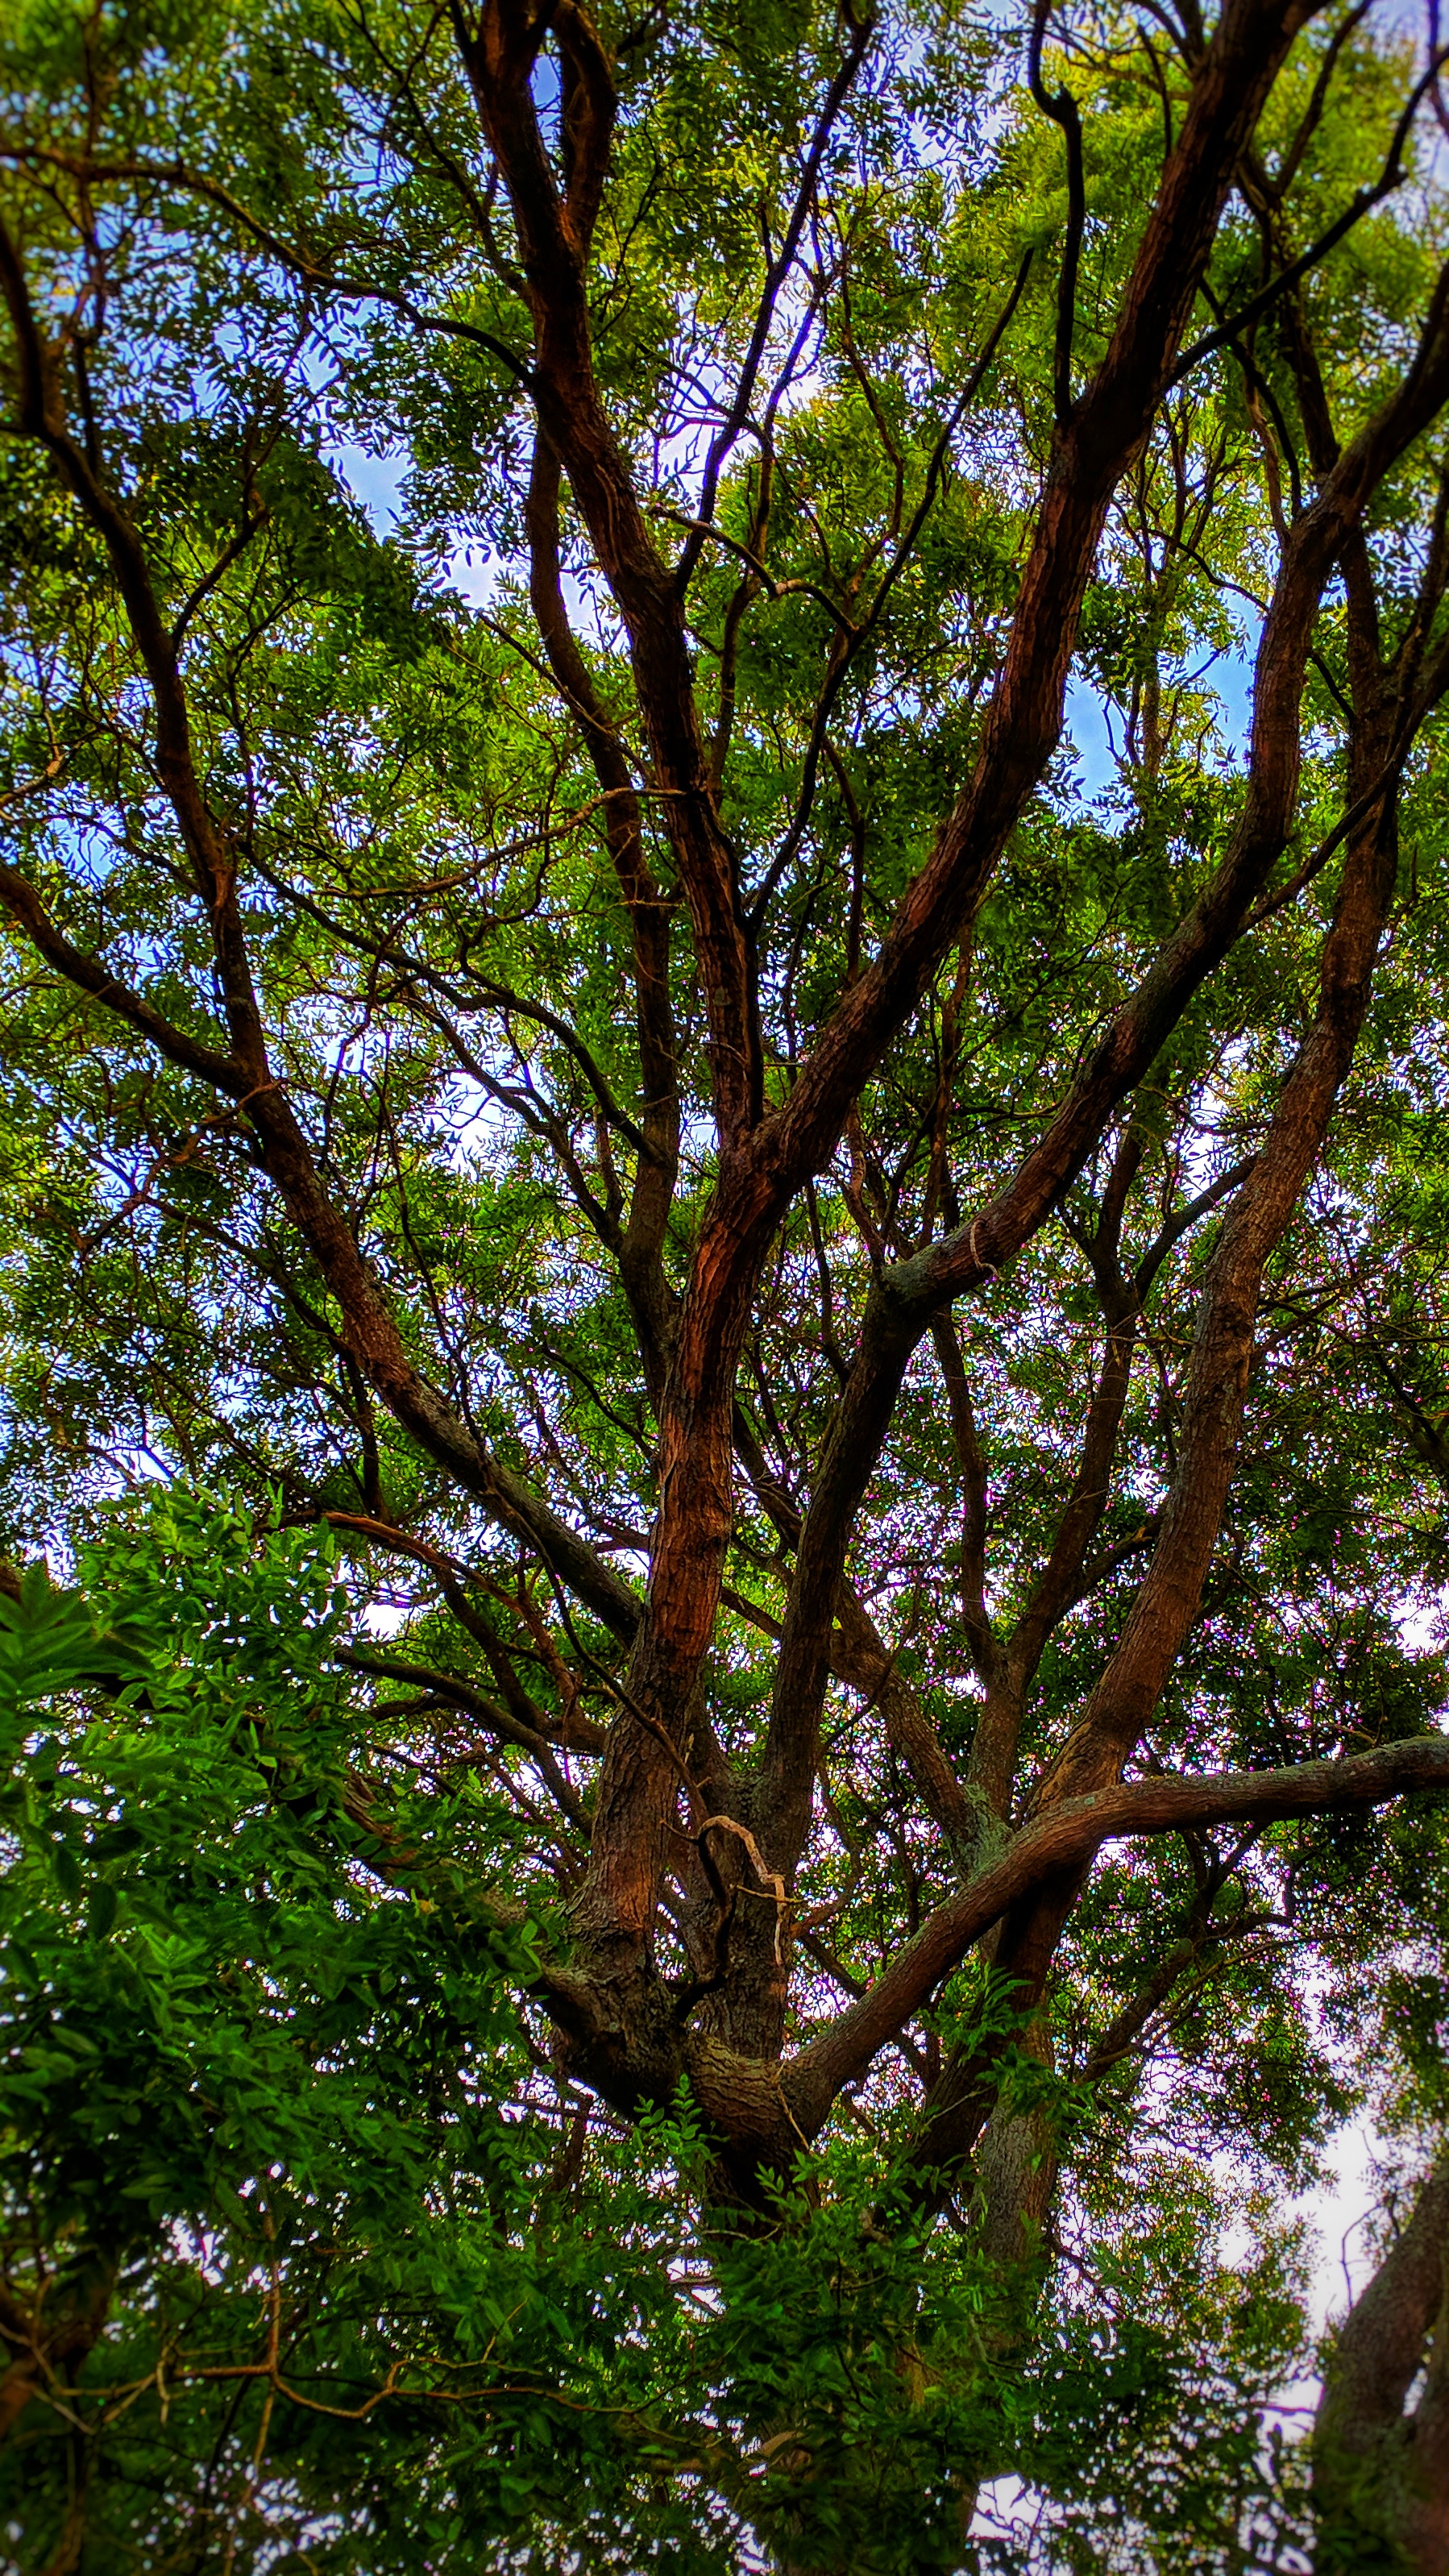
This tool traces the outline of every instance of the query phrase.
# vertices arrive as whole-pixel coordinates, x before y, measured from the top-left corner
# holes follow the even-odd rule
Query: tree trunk
[[[1314,2431],[1315,2576],[1369,2576],[1372,2570],[1413,2571],[1413,2576],[1449,2576],[1449,2302],[1445,2260],[1449,2252],[1449,2158],[1444,2158],[1422,2185],[1410,2217],[1345,2320],[1329,2360]]]

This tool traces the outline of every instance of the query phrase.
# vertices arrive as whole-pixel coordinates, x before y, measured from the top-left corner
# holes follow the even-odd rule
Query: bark
[[[1313,2433],[1313,2489],[1317,2531],[1315,2576],[1348,2576],[1348,2570],[1404,2568],[1419,2576],[1442,2576],[1449,2567],[1449,2163],[1440,2162],[1421,2185],[1410,2214],[1332,2342]]]
[[[491,8],[464,56],[519,227],[536,326],[540,416],[570,481],[629,632],[635,683],[688,901],[710,1021],[721,1159],[717,1191],[685,1296],[661,1415],[660,1500],[647,1614],[630,1669],[628,1697],[602,1768],[590,1876],[574,1913],[579,1942],[611,1985],[642,1973],[666,1850],[682,1728],[714,1627],[733,1509],[730,1417],[734,1380],[760,1270],[787,1201],[831,1153],[856,1095],[957,935],[1056,744],[1078,613],[1111,493],[1145,438],[1180,338],[1234,169],[1302,13],[1240,0],[1221,19],[1143,238],[1122,318],[1101,370],[1058,439],[1006,659],[975,773],[870,967],[839,1005],[780,1114],[759,1124],[758,1024],[732,860],[720,830],[705,748],[690,696],[681,617],[599,401],[590,358],[579,229],[549,170],[527,85],[543,24],[529,13]],[[764,1766],[760,1814],[770,1866],[792,1870],[809,1810],[820,1689],[845,1540],[827,1525],[818,1549],[806,1532]],[[895,1392],[884,1370],[885,1402],[867,1454],[877,1454]]]
[[[102,2267],[88,2279],[75,2280],[58,2297],[38,2295],[28,2308],[8,2290],[0,2290],[0,2342],[6,2367],[0,2373],[0,2446],[12,2439],[16,2425],[33,2400],[49,2388],[66,2385],[78,2371],[105,2328],[115,2276]]]
[[[1056,429],[1001,667],[975,760],[873,955],[861,966],[857,905],[848,977],[781,1106],[766,1112],[755,965],[777,871],[747,917],[720,794],[727,706],[710,736],[694,688],[685,603],[731,447],[748,425],[765,351],[832,135],[875,30],[852,12],[738,380],[708,459],[699,521],[677,563],[667,560],[595,372],[588,289],[618,101],[609,54],[580,0],[489,0],[448,17],[514,228],[534,348],[511,366],[537,410],[527,521],[530,597],[546,663],[594,766],[616,887],[630,923],[641,1111],[617,1127],[637,1156],[629,1206],[611,1178],[593,1209],[629,1300],[657,1431],[657,1509],[644,1602],[527,1479],[484,1448],[461,1409],[427,1381],[270,1056],[237,893],[248,850],[212,813],[199,779],[179,646],[141,541],[91,436],[73,431],[64,342],[41,329],[13,241],[0,234],[0,278],[18,350],[18,417],[104,545],[154,705],[154,753],[214,945],[217,1027],[178,1028],[71,942],[18,871],[0,872],[0,898],[44,962],[243,1118],[324,1294],[361,1414],[376,1398],[436,1465],[628,1651],[622,1679],[570,1639],[613,1700],[591,1812],[588,1866],[572,1905],[573,1951],[542,1985],[578,2071],[621,2108],[668,2097],[686,2073],[741,2172],[786,2163],[976,1941],[1035,2006],[1090,1859],[1107,1836],[1200,1820],[1309,1813],[1442,1782],[1436,1743],[1259,1778],[1120,1782],[1198,1610],[1229,1493],[1263,1272],[1316,1162],[1361,1023],[1394,876],[1394,783],[1449,659],[1379,668],[1364,511],[1449,395],[1449,276],[1396,391],[1340,454],[1294,306],[1286,308],[1319,491],[1287,528],[1257,661],[1247,797],[1223,860],[990,1202],[933,1240],[942,1174],[915,1247],[881,1237],[858,1344],[804,1510],[771,1479],[737,1403],[737,1378],[766,1266],[791,1202],[829,1162],[872,1077],[958,948],[1054,751],[1082,604],[1111,501],[1143,455],[1167,388],[1217,340],[1182,346],[1229,189],[1253,182],[1252,136],[1307,0],[1230,0],[1201,49],[1103,362],[1074,393],[1070,293],[1062,289],[1055,364]],[[1123,1108],[1190,1004],[1261,911],[1296,818],[1304,676],[1324,588],[1341,567],[1348,591],[1354,708],[1343,883],[1311,1025],[1259,1153],[1183,1208],[1130,1276],[1119,1246],[1141,1148]],[[1052,1543],[1010,1635],[989,1616],[987,1478],[952,1300],[980,1290],[1026,1246],[1121,1127],[1090,1256],[1103,1320],[1100,1370]],[[797,1873],[811,1828],[829,1675],[868,1694],[961,1876],[868,1991],[783,2067]],[[1013,1833],[1022,1722],[1046,1644],[1103,1565],[1100,1544],[1143,1313],[1156,1265],[1185,1226],[1230,1200],[1204,1295],[1178,1468],[1132,1613],[1074,1732]],[[961,1473],[961,1599],[984,1702],[964,1779],[846,1578],[852,1534],[914,1351],[929,1331],[941,1369]],[[754,1775],[724,1757],[702,1691],[734,1528],[737,1458],[793,1558],[768,1727]],[[670,998],[669,910],[646,853],[645,796],[669,841],[707,1027],[718,1178],[678,1301],[663,1265],[679,1150],[678,1039]],[[585,534],[626,630],[634,708],[606,705],[567,618],[563,578],[565,508]],[[436,1669],[411,1677],[529,1756],[576,1839],[585,1810],[503,1658],[498,1701]],[[949,2185],[991,2110],[990,2066],[955,2061],[926,2105],[918,2156]],[[1047,2164],[1004,2125],[990,2152],[1003,2243],[1017,2241]],[[1042,90],[1038,13],[1033,86],[1068,133],[1073,259],[1083,214],[1073,108]],[[545,41],[560,77],[559,146],[544,141],[533,90]],[[666,1897],[693,1973],[671,1988],[653,1956]],[[378,1519],[377,1442],[369,1428],[368,1512]],[[461,1591],[453,1613],[492,1656]],[[1416,652],[1439,606],[1426,585]],[[823,708],[848,647],[830,648]]]
[[[1025,1825],[1004,1852],[930,1914],[917,1935],[897,1952],[871,1987],[785,2065],[784,2091],[803,2130],[819,2129],[839,2089],[859,2076],[874,2056],[928,1999],[942,1980],[1020,1897],[1061,1877],[1077,1878],[1104,1842],[1115,1837],[1230,1822],[1263,1823],[1298,1815],[1354,1811],[1413,1791],[1449,1786],[1449,1740],[1433,1735],[1339,1762],[1304,1763],[1276,1771],[1154,1778],[1117,1784],[1051,1809]]]

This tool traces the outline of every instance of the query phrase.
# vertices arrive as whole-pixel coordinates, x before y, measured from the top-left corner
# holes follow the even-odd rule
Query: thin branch
[[[1398,121],[1383,172],[1377,182],[1359,189],[1335,222],[1304,252],[1212,331],[1202,336],[1180,357],[1168,380],[1169,388],[1182,381],[1200,362],[1250,328],[1335,248],[1366,214],[1401,186],[1407,174],[1402,158],[1417,111],[1449,60],[1449,46],[1439,50],[1414,89]]]
[[[1080,1873],[1106,1841],[1220,1823],[1266,1824],[1298,1817],[1370,1809],[1408,1794],[1449,1790],[1449,1738],[1433,1735],[1339,1761],[1321,1761],[1260,1773],[1227,1773],[1123,1783],[1067,1803],[1024,1828],[1005,1854],[931,1914],[916,1937],[899,1951],[864,1995],[786,2065],[781,2082],[795,2118],[811,2136],[819,2130],[838,2091],[857,2076],[924,2004],[942,1979],[1007,1911],[1049,1879]]]
[[[825,96],[779,251],[768,267],[754,327],[729,411],[711,443],[701,480],[697,527],[687,536],[674,577],[681,596],[686,592],[701,552],[705,531],[712,525],[722,469],[748,418],[780,291],[794,262],[833,127],[867,53],[878,23],[872,9],[851,20],[851,41]]]
[[[1052,0],[1037,0],[1028,52],[1028,82],[1034,102],[1063,132],[1067,152],[1068,220],[1059,276],[1053,368],[1054,415],[1059,429],[1067,428],[1072,413],[1072,350],[1079,262],[1086,215],[1081,117],[1075,99],[1064,83],[1055,93],[1048,93],[1042,80],[1042,53]]]

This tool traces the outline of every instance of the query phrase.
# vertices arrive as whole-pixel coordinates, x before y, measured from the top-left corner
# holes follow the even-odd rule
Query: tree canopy
[[[1438,15],[1287,0],[1106,0],[1029,15],[940,0],[11,0],[0,39],[0,1369],[1,2515],[24,2573],[467,2570],[1442,2570],[1449,2565],[1443,1588],[1449,1580],[1449,942],[1443,704],[1449,685],[1449,228]],[[1348,2115],[1370,2117],[1393,2165],[1373,2282],[1315,2353],[1302,2200]],[[1274,2411],[1315,2367],[1324,2386],[1312,2441]]]

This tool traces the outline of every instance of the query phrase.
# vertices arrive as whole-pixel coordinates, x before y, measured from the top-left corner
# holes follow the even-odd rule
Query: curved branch
[[[192,1038],[107,970],[102,961],[75,947],[55,926],[31,882],[7,863],[0,862],[0,902],[40,956],[77,990],[90,996],[141,1036],[168,1061],[240,1103],[248,1099],[251,1089],[250,1075],[231,1056]]]
[[[1337,246],[1365,215],[1401,186],[1407,174],[1402,157],[1418,110],[1449,59],[1448,46],[1438,51],[1413,91],[1396,126],[1383,172],[1377,182],[1358,190],[1342,213],[1320,238],[1241,307],[1190,347],[1175,367],[1168,384],[1177,385],[1199,363],[1249,329]]]
[[[383,1288],[326,1188],[283,1083],[273,1074],[238,902],[235,854],[206,801],[195,765],[186,691],[171,632],[162,614],[141,536],[90,455],[71,435],[56,349],[42,336],[15,243],[0,221],[0,288],[17,342],[20,430],[38,444],[103,544],[156,710],[156,772],[177,821],[206,911],[233,1049],[230,1060],[194,1054],[191,1065],[245,1104],[262,1163],[343,1314],[346,1344],[360,1371],[409,1435],[503,1526],[522,1538],[619,1635],[632,1635],[640,1613],[629,1588],[525,1481],[495,1459],[415,1365]],[[79,983],[175,1055],[177,1035],[166,1023],[147,1024],[146,1007],[81,958]],[[69,948],[54,932],[25,879],[0,884],[14,914],[65,971]]]
[[[826,94],[779,251],[768,268],[754,327],[731,407],[710,446],[703,472],[697,518],[678,560],[675,578],[681,597],[689,585],[706,533],[710,532],[722,469],[747,420],[778,297],[796,255],[831,132],[876,31],[877,18],[869,8],[851,22],[851,41]]]
[[[1047,93],[1042,78],[1042,53],[1052,0],[1037,0],[1028,55],[1028,84],[1035,103],[1063,132],[1067,155],[1068,189],[1068,221],[1059,277],[1053,369],[1054,413],[1059,430],[1069,425],[1072,410],[1071,369],[1077,281],[1086,214],[1081,117],[1075,100],[1064,83],[1055,93]]]
[[[1022,1829],[1004,1854],[937,1909],[869,1989],[785,2067],[781,2083],[792,2113],[808,2136],[818,2133],[840,2088],[863,2073],[875,2054],[923,2006],[942,1979],[1007,1911],[1049,1879],[1083,1871],[1106,1841],[1221,1823],[1267,1823],[1320,1814],[1370,1809],[1412,1793],[1449,1790],[1449,1738],[1435,1735],[1338,1761],[1321,1761],[1260,1773],[1226,1773],[1122,1783],[1064,1804]]]

